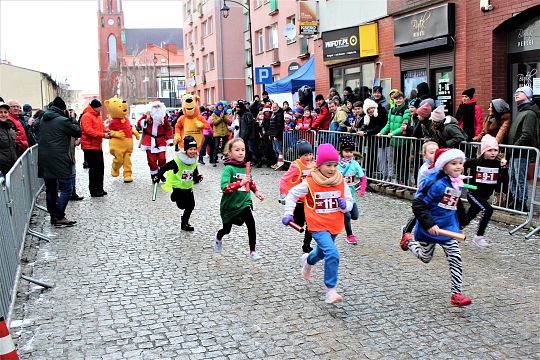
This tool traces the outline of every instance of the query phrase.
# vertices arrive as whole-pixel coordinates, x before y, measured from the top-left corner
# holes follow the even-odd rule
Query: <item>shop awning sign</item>
[[[317,1],[309,0],[298,1],[298,17],[299,35],[308,36],[314,35],[318,34],[319,23],[318,18],[318,5]]]
[[[359,34],[359,28],[357,26],[323,33],[323,57],[325,61],[348,59],[355,59],[360,57]]]

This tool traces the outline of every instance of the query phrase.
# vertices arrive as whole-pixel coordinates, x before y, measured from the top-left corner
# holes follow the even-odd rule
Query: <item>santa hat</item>
[[[289,121],[294,119],[292,115],[293,114],[291,114],[287,112],[284,113],[284,118],[285,120],[289,120]]]
[[[432,111],[432,109],[428,102],[424,102],[424,104],[417,109],[417,114],[422,117],[428,119]]]
[[[152,99],[150,103],[149,104],[150,107],[152,107],[164,105],[159,99]]]
[[[271,106],[268,104],[266,104],[263,108],[263,110],[261,111],[265,112],[267,111],[272,112]]]
[[[444,111],[445,107],[444,105],[441,105],[431,112],[431,120],[435,122],[440,122],[444,121],[445,117],[446,116]]]
[[[482,155],[487,151],[491,149],[494,149],[499,150],[499,145],[496,139],[492,136],[488,134],[485,134],[481,141],[481,150],[480,155]]]
[[[464,163],[465,159],[465,154],[461,150],[457,149],[441,148],[443,149],[437,149],[435,154],[434,161],[430,166],[430,168],[436,167],[439,170],[443,170],[444,166],[449,162],[455,159],[461,159]]]
[[[332,144],[326,143],[318,146],[317,151],[316,165],[317,167],[322,165],[326,163],[333,162],[337,163],[339,161],[339,157],[338,153]]]

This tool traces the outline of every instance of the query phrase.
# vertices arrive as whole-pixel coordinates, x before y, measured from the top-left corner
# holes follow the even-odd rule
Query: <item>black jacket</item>
[[[40,121],[39,132],[39,140],[38,147],[39,151],[38,158],[38,175],[40,178],[51,179],[70,178],[71,174],[71,167],[73,163],[70,157],[71,137],[80,138],[82,135],[81,129],[78,123],[68,118],[63,111],[58,108],[53,106],[44,113]]]
[[[268,135],[272,137],[276,137],[279,141],[283,139],[284,121],[284,114],[283,110],[280,108],[275,112],[271,115],[270,122],[268,133]]]
[[[468,159],[463,166],[470,171],[468,175],[473,177],[469,180],[469,184],[477,186],[477,190],[468,190],[474,195],[482,198],[487,199],[492,195],[494,191],[499,189],[502,184],[502,193],[507,193],[508,177],[508,168],[502,168],[499,160],[487,160],[483,158],[477,158],[473,159]],[[492,174],[493,170],[495,170],[495,174]]]
[[[239,137],[245,141],[252,140],[256,138],[256,133],[254,125],[255,121],[252,115],[248,110],[244,110],[242,114],[239,114]]]
[[[4,121],[0,121],[0,171],[5,175],[11,168],[17,160],[16,131],[16,127],[10,119]]]

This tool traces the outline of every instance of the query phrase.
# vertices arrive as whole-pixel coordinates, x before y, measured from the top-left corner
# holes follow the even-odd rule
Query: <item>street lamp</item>
[[[170,65],[169,58],[169,50],[167,47],[167,58],[166,56],[167,62],[168,77],[169,87],[169,106],[172,107],[173,107],[172,100],[172,96],[171,98],[172,92],[172,87],[173,85],[171,79]],[[157,56],[163,56],[164,59],[163,60],[165,59],[165,56],[161,54],[158,54],[154,53],[153,61],[155,66],[157,64],[158,60]]]
[[[223,0],[223,4],[220,10],[221,14],[222,14],[223,18],[227,18],[229,15],[230,7],[225,2],[228,1],[239,5],[243,7],[247,11],[248,19],[249,39],[250,47],[249,51],[250,53],[251,73],[252,77],[251,78],[251,87],[252,95],[256,94],[255,93],[255,88],[254,83],[255,79],[254,72],[253,51],[252,47],[253,47],[252,35],[251,18],[249,2],[248,0],[247,5],[237,1],[231,0]]]

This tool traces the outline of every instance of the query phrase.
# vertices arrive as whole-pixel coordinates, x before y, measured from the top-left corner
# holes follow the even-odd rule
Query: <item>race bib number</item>
[[[315,213],[332,213],[338,211],[339,206],[338,205],[338,199],[342,193],[339,191],[331,191],[327,192],[314,192],[315,208]]]
[[[310,174],[312,170],[303,170],[302,173],[301,178],[302,180],[306,178]]]
[[[238,173],[236,173],[235,177],[236,181],[241,181],[246,178],[246,174]],[[247,191],[245,185],[238,189],[238,191],[242,191],[246,192]]]
[[[476,171],[476,179],[475,179],[477,183],[490,184],[496,184],[498,179],[498,175],[499,169],[497,168],[493,168],[483,167],[477,166]]]
[[[443,196],[438,205],[440,207],[450,210],[456,210],[460,194],[460,191],[450,187],[447,187]]]
[[[350,176],[345,176],[345,181],[347,185],[353,185],[355,182],[355,177],[356,179],[355,175],[348,175]]]
[[[187,182],[192,181],[193,179],[193,171],[191,170],[183,170],[182,175],[182,181]]]

